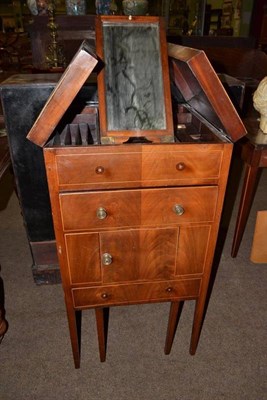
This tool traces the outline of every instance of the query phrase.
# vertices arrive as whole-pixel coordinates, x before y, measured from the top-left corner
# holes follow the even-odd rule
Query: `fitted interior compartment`
[[[52,138],[48,144],[49,147],[81,146],[84,146],[100,144],[99,132],[98,106],[87,105],[78,113],[73,116],[72,112],[65,114],[55,130]]]
[[[52,138],[48,144],[49,147],[83,146],[95,145],[100,144],[98,109],[97,106],[86,105],[82,111],[73,117],[72,114],[66,114],[59,123],[55,130]],[[188,143],[221,143],[223,140],[218,131],[207,123],[201,116],[197,116],[186,107],[180,104],[177,108],[176,118],[174,118],[175,136],[177,142]],[[151,143],[151,141],[147,141],[142,137],[134,141],[128,140],[127,144],[142,143]]]
[[[217,131],[215,127],[208,126],[207,121],[204,121],[201,117],[196,115],[183,105],[179,105],[177,108],[176,118],[175,125],[175,132],[176,140],[180,142],[187,143],[218,143],[223,141],[221,136],[219,136]]]

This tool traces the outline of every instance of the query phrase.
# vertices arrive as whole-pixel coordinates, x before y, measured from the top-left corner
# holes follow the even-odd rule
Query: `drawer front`
[[[210,225],[195,226],[142,229],[136,229],[109,231],[98,233],[71,233],[65,235],[65,239],[70,279],[72,284],[86,284],[91,286],[95,285],[136,282],[171,280],[184,277],[202,274],[209,240]]]
[[[88,288],[78,288],[72,290],[74,308],[82,308],[98,306],[107,306],[124,304],[139,303],[150,301],[169,301],[183,299],[193,299],[198,297],[200,285],[200,279],[189,279],[191,280],[156,282],[151,283],[151,282],[136,284],[130,284],[114,286],[107,286]]]
[[[100,233],[100,242],[102,269],[103,283],[110,283],[136,281],[134,282],[143,281],[175,279],[175,266],[178,243],[178,238],[179,228],[162,228],[160,229],[135,229],[119,231],[112,231]],[[106,264],[105,257],[108,257]]]
[[[195,181],[203,179],[216,179],[219,177],[222,158],[222,151],[194,151],[190,152],[176,151],[153,151],[149,152],[124,153],[92,154],[57,155],[56,160],[59,186],[64,187],[83,187],[102,188],[148,186],[162,186],[170,183],[177,184],[184,182],[189,182],[191,178]]]
[[[186,188],[151,189],[97,192],[73,193],[61,194],[60,199],[63,227],[65,231],[84,230],[95,230],[141,226],[160,226],[174,224],[179,224],[197,222],[213,222],[216,208],[218,191],[217,187],[191,187]]]
[[[164,228],[160,229],[135,229],[119,231],[112,231],[100,233],[90,233],[66,234],[65,239],[71,284],[88,284],[115,283],[120,282],[174,279],[175,275],[175,265],[178,242],[178,228]]]

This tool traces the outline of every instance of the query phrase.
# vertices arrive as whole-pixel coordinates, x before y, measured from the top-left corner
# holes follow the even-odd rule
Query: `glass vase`
[[[66,0],[66,11],[68,15],[85,15],[86,13],[86,0]]]

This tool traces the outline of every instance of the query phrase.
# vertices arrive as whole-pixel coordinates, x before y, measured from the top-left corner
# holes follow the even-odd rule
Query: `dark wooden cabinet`
[[[60,74],[17,74],[2,82],[0,87],[1,99],[8,138],[9,148],[18,196],[22,214],[32,256],[32,269],[34,281],[38,284],[56,283],[61,282],[58,262],[49,195],[42,149],[29,141],[26,136],[60,78]],[[89,99],[97,101],[97,89],[94,83],[85,85],[79,93],[73,104],[75,110],[84,106]]]

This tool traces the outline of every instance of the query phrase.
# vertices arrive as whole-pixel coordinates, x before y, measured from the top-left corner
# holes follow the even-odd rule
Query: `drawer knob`
[[[113,260],[112,256],[108,253],[104,253],[102,256],[102,261],[103,265],[107,266],[111,264],[113,261]]]
[[[97,218],[101,220],[105,219],[107,216],[107,212],[105,208],[101,207],[100,206],[97,210]]]
[[[108,294],[106,293],[102,293],[101,296],[103,299],[107,299],[108,298]]]
[[[173,290],[173,288],[171,287],[167,287],[166,290],[166,292],[171,293]]]
[[[174,211],[176,215],[180,216],[184,214],[185,211],[182,205],[176,204],[175,206],[174,204],[173,211]]]
[[[105,170],[104,167],[100,166],[97,166],[95,170],[96,173],[99,174],[103,174]]]
[[[176,166],[176,169],[179,171],[181,171],[185,169],[185,164],[183,162],[179,162]]]

